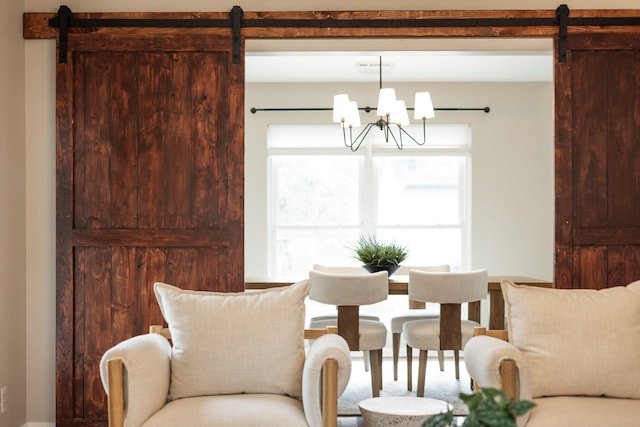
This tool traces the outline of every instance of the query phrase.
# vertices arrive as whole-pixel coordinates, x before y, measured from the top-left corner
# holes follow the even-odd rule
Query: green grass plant
[[[408,252],[405,247],[396,243],[382,243],[376,240],[375,236],[361,236],[358,241],[354,250],[356,259],[366,265],[375,266],[398,265],[407,258]]]

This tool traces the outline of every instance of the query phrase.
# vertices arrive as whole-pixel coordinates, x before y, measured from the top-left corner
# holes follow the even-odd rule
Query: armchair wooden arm
[[[109,388],[108,399],[108,423],[109,427],[122,427],[124,424],[124,381],[123,368],[124,370],[122,359],[114,359],[109,361],[108,362],[108,384]]]
[[[515,361],[511,359],[506,359],[501,362],[500,367],[501,388],[510,399],[517,400],[518,398],[518,369]],[[485,335],[500,339],[508,342],[508,331],[504,330],[488,330],[483,327],[476,327],[474,330],[474,336]],[[473,389],[476,390],[480,387],[477,382],[473,381]]]
[[[115,359],[107,361],[108,371],[108,423],[109,427],[123,427],[124,423],[124,367],[122,359]],[[322,383],[322,409],[323,427],[337,427],[338,377],[338,361],[334,359],[328,359],[323,362]],[[316,339],[328,333],[337,333],[337,327],[328,327],[324,329],[305,329],[304,334],[304,339]],[[168,328],[158,325],[152,325],[149,329],[149,333],[156,333],[161,335],[168,339],[171,339],[171,334]]]

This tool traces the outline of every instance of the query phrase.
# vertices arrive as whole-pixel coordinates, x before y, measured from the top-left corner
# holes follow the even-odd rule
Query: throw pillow
[[[509,340],[527,356],[531,369],[533,397],[560,395],[585,395],[627,398],[640,398],[640,370],[637,365],[640,352],[640,280],[625,287],[616,287],[600,290],[576,289],[570,290],[541,288],[516,285],[509,281],[503,281],[502,286],[506,307]]]
[[[155,283],[154,289],[159,306],[172,335],[171,375],[170,398],[175,399],[192,396],[247,393],[262,393],[285,394],[297,397],[301,395],[301,379],[305,355],[304,348],[304,337],[305,299],[311,287],[307,280],[290,286],[260,291],[228,293],[183,290],[165,283]]]

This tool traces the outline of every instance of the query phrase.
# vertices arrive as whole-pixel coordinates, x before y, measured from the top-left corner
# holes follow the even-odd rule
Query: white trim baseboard
[[[21,427],[55,427],[55,422],[28,422]]]

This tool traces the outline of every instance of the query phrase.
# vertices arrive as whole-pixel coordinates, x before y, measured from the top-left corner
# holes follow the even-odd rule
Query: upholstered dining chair
[[[390,327],[392,334],[393,356],[393,373],[394,381],[398,381],[398,366],[402,327],[406,321],[434,318],[439,316],[439,307],[435,304],[428,308],[425,307],[425,303],[409,299],[409,309],[402,312],[395,313],[391,318],[390,323]],[[451,267],[447,264],[442,265],[426,266],[401,266],[396,273],[396,275],[408,275],[411,270],[435,272],[449,272]],[[438,352],[438,357],[440,364],[440,369],[444,371],[444,358],[442,352]],[[411,364],[407,363],[407,369],[409,373],[411,369]],[[412,384],[408,382],[409,391],[411,391]],[[409,355],[408,360],[413,359]]]
[[[309,299],[325,304],[336,305],[338,312],[336,319],[318,320],[309,324],[310,328],[323,328],[337,324],[338,332],[347,342],[351,351],[368,351],[369,355],[372,386],[372,395],[377,398],[382,387],[382,351],[387,341],[387,329],[383,322],[363,319],[359,315],[359,309],[361,305],[367,305],[386,300],[388,295],[388,276],[386,271],[374,273],[354,274],[335,274],[312,270],[309,274],[311,289],[309,293]]]
[[[454,272],[442,273],[418,271],[414,270],[409,273],[408,294],[411,299],[419,301],[440,304],[440,314],[439,318],[409,321],[404,323],[402,332],[407,345],[407,355],[415,348],[419,349],[417,396],[424,397],[426,366],[428,351],[454,350],[455,371],[456,379],[459,379],[459,352],[469,339],[473,337],[474,328],[481,325],[476,321],[463,320],[461,316],[461,308],[462,304],[481,300],[488,295],[488,280],[487,271],[483,269],[470,272]],[[412,378],[408,378],[408,384],[412,384]],[[408,357],[407,364],[411,362]]]
[[[312,270],[337,274],[369,274],[362,266],[339,266],[320,264],[314,264]],[[319,314],[312,317],[309,319],[310,324],[316,324],[322,321],[332,320],[337,322],[337,314],[335,306],[333,312],[326,314]],[[367,313],[360,311],[359,314],[360,319],[378,321],[380,320],[379,316],[372,313]],[[365,371],[369,371],[370,367],[369,359],[370,357],[368,351],[363,351],[363,359]]]

